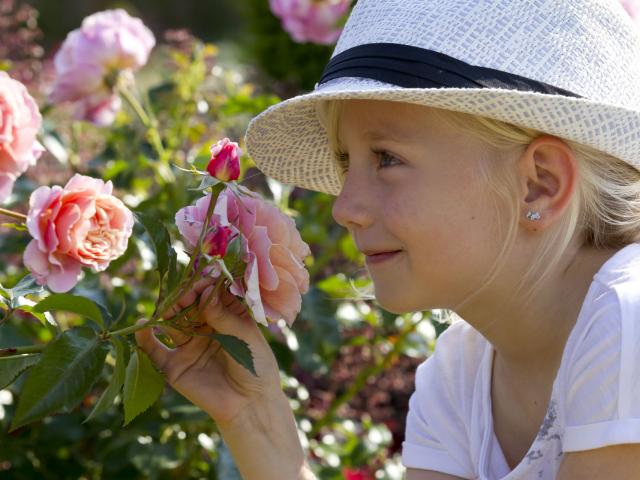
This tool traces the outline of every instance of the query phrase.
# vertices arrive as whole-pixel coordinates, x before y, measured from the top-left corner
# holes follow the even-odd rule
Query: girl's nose
[[[365,177],[360,174],[359,178],[355,175],[356,171],[349,171],[345,177],[342,189],[335,201],[332,208],[332,213],[333,217],[336,222],[349,230],[360,229],[368,227],[372,223],[373,219],[372,214],[374,207],[368,186]]]

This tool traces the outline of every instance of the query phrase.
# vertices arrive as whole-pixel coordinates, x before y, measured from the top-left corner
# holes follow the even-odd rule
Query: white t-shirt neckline
[[[494,349],[491,343],[482,337],[486,344],[482,360],[482,387],[483,403],[488,409],[485,415],[485,433],[481,447],[480,470],[486,478],[496,478],[502,480],[518,479],[520,471],[527,468],[526,458],[536,452],[536,447],[540,446],[538,440],[551,419],[556,420],[556,417],[563,414],[556,401],[561,373],[566,363],[568,354],[572,349],[573,344],[582,330],[581,325],[584,320],[587,307],[591,302],[594,291],[596,287],[596,283],[593,278],[583,301],[575,323],[564,346],[560,364],[556,373],[546,411],[545,418],[539,428],[536,437],[523,458],[512,470],[509,466],[503,451],[494,430],[491,393],[492,374]],[[623,255],[620,249],[600,266],[599,273],[606,270],[621,259]],[[637,248],[636,244],[626,246],[623,250]],[[541,446],[548,448],[549,442]]]

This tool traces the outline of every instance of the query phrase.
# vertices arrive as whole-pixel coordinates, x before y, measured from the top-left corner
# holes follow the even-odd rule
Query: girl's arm
[[[640,444],[623,444],[576,452],[567,452],[563,459],[556,480],[570,480],[574,479],[589,480],[595,480],[600,479],[617,480],[636,479],[640,474]]]
[[[219,429],[225,440],[244,479],[277,480],[312,480],[316,478],[306,464],[304,454],[299,441],[295,420],[286,397],[283,393],[275,398],[270,398],[241,414],[228,425],[219,425]]]
[[[215,422],[231,452],[239,470],[245,480],[310,480],[315,478],[306,464],[293,413],[281,388],[279,369],[271,348],[244,306],[229,292],[223,291],[206,303],[214,288],[212,278],[196,282],[192,291],[182,297],[167,315],[169,317],[198,301],[198,309],[193,311],[193,322],[203,324],[196,331],[197,335],[189,335],[170,328],[164,328],[177,346],[169,349],[155,337],[151,329],[143,329],[136,332],[136,341],[163,373],[172,387],[208,414]],[[214,332],[235,336],[245,341],[251,349],[257,376],[252,374],[225,353],[219,344],[208,335]]]

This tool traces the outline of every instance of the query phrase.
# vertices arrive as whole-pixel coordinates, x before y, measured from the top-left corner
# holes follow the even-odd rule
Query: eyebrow
[[[369,130],[364,133],[363,136],[371,140],[389,140],[394,141],[399,143],[403,143],[408,141],[412,139],[413,135],[405,130],[394,128],[390,128],[388,127],[381,130]]]

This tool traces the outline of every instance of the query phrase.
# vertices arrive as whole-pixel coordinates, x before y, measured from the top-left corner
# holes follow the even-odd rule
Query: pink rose
[[[342,30],[336,23],[348,12],[352,0],[269,0],[270,8],[275,15],[280,18],[283,27],[297,43],[310,42],[321,44],[332,44],[337,40]]]
[[[114,85],[119,75],[124,72],[131,73],[146,64],[151,50],[155,44],[155,39],[151,31],[137,18],[132,17],[123,9],[116,9],[96,13],[85,18],[80,28],[69,33],[54,59],[56,79],[50,98],[53,103],[69,101],[76,102],[76,117],[102,125],[109,125],[120,107],[120,100],[114,92]]]
[[[34,165],[44,149],[36,139],[36,135],[41,125],[42,119],[36,103],[23,84],[11,78],[4,72],[0,71],[0,202],[4,202],[12,192],[16,179],[27,170],[29,166]]]
[[[243,153],[236,142],[231,142],[228,138],[224,138],[216,143],[210,150],[212,156],[206,170],[214,177],[224,182],[238,179],[240,175],[240,167],[239,158]]]
[[[293,220],[281,212],[277,207],[266,202],[256,194],[247,193],[239,198],[229,189],[225,189],[220,195],[216,204],[212,221],[213,225],[227,226],[241,234],[241,243],[242,259],[247,265],[244,276],[232,285],[231,292],[245,298],[257,321],[267,325],[267,318],[273,321],[283,319],[291,326],[301,308],[301,295],[309,289],[309,275],[302,260],[311,253],[309,247],[301,238]],[[211,200],[211,194],[199,199],[195,205],[183,208],[176,215],[176,224],[187,242],[192,247],[196,244]],[[219,275],[220,271],[216,270],[214,276]]]
[[[30,198],[30,207],[27,217],[27,227],[33,238],[26,248],[24,255],[24,263],[40,285],[45,284],[54,292],[67,292],[78,282],[82,267],[91,267],[95,272],[105,270],[111,261],[119,257],[125,252],[134,222],[132,213],[120,200],[112,195],[112,183],[76,174],[64,186],[40,187],[33,192]]]

